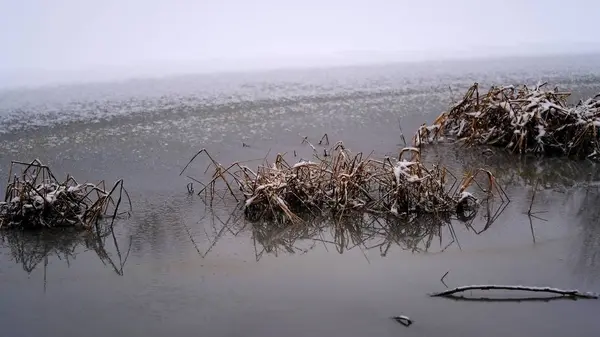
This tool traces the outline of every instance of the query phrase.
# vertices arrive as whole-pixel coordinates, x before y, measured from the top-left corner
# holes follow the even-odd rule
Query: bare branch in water
[[[568,297],[588,299],[598,299],[599,295],[595,293],[585,292],[581,292],[577,290],[565,290],[548,287],[534,287],[522,286],[500,285],[470,285],[466,286],[458,287],[441,292],[429,294],[432,297],[446,297],[458,293],[471,290],[505,290],[516,291],[539,292],[557,294]]]

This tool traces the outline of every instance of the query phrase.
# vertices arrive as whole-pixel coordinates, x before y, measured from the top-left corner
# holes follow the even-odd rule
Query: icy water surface
[[[600,59],[588,57],[463,64],[399,65],[214,76],[192,76],[168,79],[5,91],[0,93],[0,186],[3,190],[10,160],[40,158],[62,177],[68,171],[80,179],[113,181],[123,177],[134,203],[134,216],[118,222],[115,236],[100,242],[90,237],[52,234],[0,233],[0,336],[271,336],[481,336],[598,336],[600,300],[514,302],[464,301],[427,297],[428,293],[445,289],[441,276],[449,287],[472,284],[518,284],[600,291],[600,227],[597,208],[600,197],[597,165],[554,159],[514,158],[499,152],[482,154],[482,149],[468,151],[445,145],[428,149],[427,161],[444,163],[456,173],[475,166],[485,166],[496,174],[512,201],[491,225],[483,209],[471,225],[454,220],[427,244],[427,240],[370,238],[362,244],[336,248],[336,238],[329,227],[318,233],[284,233],[272,236],[227,219],[232,203],[207,211],[199,197],[186,194],[187,179],[178,175],[192,154],[205,147],[222,163],[255,159],[286,152],[290,161],[309,156],[311,150],[300,142],[306,136],[315,143],[327,132],[332,142],[342,140],[350,149],[380,156],[397,153],[401,145],[397,118],[408,138],[420,124],[434,118],[465,88],[477,80],[481,85],[549,81],[584,97],[600,92]],[[188,172],[200,178],[207,162],[200,158]],[[407,314],[415,324],[405,328],[389,317]],[[532,209],[539,218],[527,217],[533,186],[540,181]]]

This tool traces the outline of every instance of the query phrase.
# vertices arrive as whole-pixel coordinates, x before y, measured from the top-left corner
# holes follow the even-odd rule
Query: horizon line
[[[535,53],[496,55],[461,55],[456,57],[450,56],[422,59],[412,59],[396,60],[392,59],[374,60],[345,60],[326,64],[327,60],[321,60],[321,64],[293,64],[257,66],[233,68],[227,67],[220,69],[192,69],[193,65],[187,64],[189,70],[181,69],[172,69],[164,73],[158,73],[156,67],[170,63],[177,64],[177,62],[163,61],[166,63],[155,63],[151,65],[146,64],[141,68],[130,65],[111,65],[84,67],[79,69],[61,70],[47,70],[33,69],[12,71],[14,77],[19,77],[26,73],[28,77],[42,74],[63,75],[82,75],[86,73],[95,72],[102,75],[106,71],[110,69],[114,71],[128,71],[133,73],[123,76],[114,76],[108,75],[109,78],[69,79],[63,81],[54,79],[38,80],[32,79],[23,81],[24,83],[14,85],[1,83],[3,75],[12,73],[0,70],[0,91],[6,91],[36,89],[59,86],[69,86],[83,84],[103,84],[121,82],[170,78],[188,76],[208,76],[242,74],[257,74],[281,71],[292,71],[330,69],[337,69],[351,67],[366,67],[392,65],[406,65],[417,64],[462,62],[477,61],[497,61],[509,59],[523,59],[527,60],[536,59],[570,57],[586,57],[600,56],[600,51],[595,51]],[[231,59],[220,59],[226,62],[238,62],[241,60]],[[354,53],[369,53],[361,51],[354,51]]]

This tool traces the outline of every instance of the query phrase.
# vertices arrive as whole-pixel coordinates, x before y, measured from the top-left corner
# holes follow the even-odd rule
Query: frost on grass
[[[415,136],[415,144],[434,142],[443,137],[449,137],[464,141],[467,145],[488,144],[506,148],[514,153],[531,153],[547,155],[557,155],[582,158],[600,159],[599,137],[600,117],[600,94],[572,106],[567,103],[570,93],[559,91],[558,88],[546,89],[545,84],[539,84],[532,88],[525,86],[518,88],[513,86],[493,87],[485,94],[479,93],[479,87],[476,82],[467,92],[462,100],[453,105],[448,111],[441,114],[431,126],[422,125]]]
[[[195,182],[200,183],[203,187],[197,194],[204,194],[211,204],[215,198],[223,198],[227,194],[241,203],[249,219],[282,219],[295,223],[302,223],[302,213],[321,214],[325,212],[340,214],[351,211],[360,211],[409,218],[416,214],[454,213],[477,207],[474,195],[466,191],[472,184],[479,172],[485,174],[489,188],[484,191],[488,197],[496,193],[503,199],[505,195],[490,172],[478,169],[460,181],[444,167],[437,165],[427,165],[422,162],[418,148],[403,148],[397,158],[386,157],[378,159],[351,153],[340,141],[326,151],[318,150],[305,139],[303,143],[308,143],[314,150],[312,161],[302,160],[294,164],[289,164],[283,155],[278,154],[272,164],[265,160],[255,171],[236,162],[226,167],[215,161],[205,149],[197,153],[183,170],[182,174],[196,157],[201,154],[206,155],[213,170],[212,179],[206,183],[190,177]],[[221,193],[217,187],[218,182],[226,193]]]
[[[0,203],[0,229],[36,229],[58,227],[94,228],[102,218],[116,218],[123,197],[123,193],[127,196],[122,180],[117,181],[111,189],[107,190],[103,181],[97,184],[87,183],[78,183],[73,177],[69,176],[63,181],[59,181],[48,167],[37,160],[30,163],[12,161],[10,169],[9,178],[5,193],[4,201]],[[119,197],[113,199],[113,194]],[[20,168],[21,172],[14,172]]]

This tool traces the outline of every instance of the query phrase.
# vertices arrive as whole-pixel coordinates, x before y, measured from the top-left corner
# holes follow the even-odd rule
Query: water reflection
[[[467,149],[456,146],[444,145],[453,149],[452,153],[453,159],[465,169],[478,165],[496,167],[493,171],[498,181],[514,194],[523,193],[517,191],[526,188],[529,195],[526,200],[529,205],[527,214],[531,228],[532,237],[535,243],[534,223],[538,224],[547,222],[552,216],[554,204],[562,204],[563,207],[559,213],[565,212],[579,224],[579,239],[573,248],[574,268],[576,272],[586,276],[587,280],[593,282],[600,279],[600,207],[600,171],[597,163],[585,160],[579,161],[562,158],[542,158],[530,156],[516,156],[501,149],[488,150],[484,147]],[[553,191],[558,193],[544,193],[544,191]]]
[[[293,225],[288,222],[277,222],[260,220],[252,221],[246,219],[239,208],[227,215],[214,208],[207,208],[206,222],[212,230],[212,235],[207,233],[210,243],[208,249],[203,251],[194,243],[200,255],[205,258],[221,238],[227,235],[237,236],[241,233],[250,233],[257,261],[267,254],[277,256],[284,254],[307,253],[320,244],[328,251],[332,248],[340,254],[353,249],[365,251],[376,250],[382,256],[386,256],[393,247],[417,253],[432,253],[433,244],[437,242],[437,253],[442,252],[455,244],[460,250],[460,242],[454,227],[459,225],[476,235],[486,232],[504,211],[509,203],[491,199],[483,202],[477,210],[453,215],[448,213],[432,214],[425,214],[408,218],[361,212],[348,212],[340,216],[304,214],[300,215],[306,223]]]
[[[574,269],[579,273],[585,276],[587,281],[594,281],[600,279],[600,209],[598,206],[600,203],[600,187],[596,185],[588,185],[587,187],[578,189],[568,194],[568,200],[567,209],[574,210],[574,215],[579,224],[580,230],[578,243],[574,250],[575,258]]]
[[[89,231],[77,231],[72,229],[64,230],[28,231],[13,230],[9,231],[0,231],[0,246],[9,252],[12,260],[16,263],[22,265],[23,270],[29,274],[43,263],[44,275],[44,288],[46,284],[46,275],[49,258],[55,257],[69,266],[78,254],[87,251],[94,251],[103,264],[111,267],[116,274],[122,276],[124,272],[124,268],[131,248],[131,238],[126,251],[122,253],[113,230],[103,232]]]
[[[442,163],[459,171],[467,171],[481,167],[489,169],[493,172],[498,182],[507,189],[526,186],[532,187],[539,183],[539,189],[550,189],[565,190],[572,187],[585,185],[595,181],[600,181],[600,171],[597,163],[587,160],[579,161],[556,157],[539,157],[531,155],[516,155],[501,148],[497,148],[484,146],[466,147],[459,144],[438,144],[438,145],[426,147],[427,158],[438,158]]]

